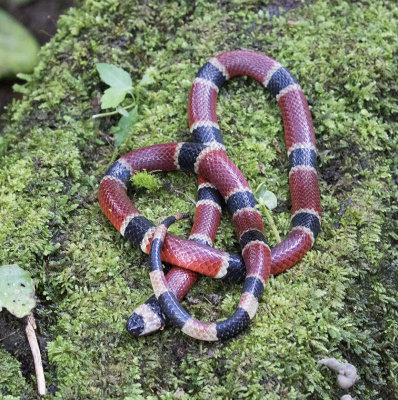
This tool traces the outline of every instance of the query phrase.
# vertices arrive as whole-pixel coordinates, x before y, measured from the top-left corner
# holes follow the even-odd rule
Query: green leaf
[[[100,63],[95,64],[98,71],[103,82],[114,88],[122,89],[126,91],[132,88],[132,81],[130,75],[123,69],[112,64]]]
[[[101,98],[101,109],[114,108],[118,106],[124,99],[127,93],[127,91],[123,89],[115,87],[111,87],[107,89],[106,89],[104,93]]]
[[[5,265],[0,267],[0,310],[4,307],[16,317],[21,318],[29,314],[36,304],[34,297],[34,285],[29,273],[21,268],[16,264],[11,265]]]
[[[266,189],[266,188],[265,184],[260,184],[255,193],[255,196],[257,200],[260,205],[264,205],[269,209],[271,210],[277,207],[277,199],[274,193]]]
[[[139,83],[140,86],[146,86],[151,84],[155,82],[155,76],[156,72],[154,68],[152,67],[151,67],[147,69],[144,75]]]
[[[129,113],[128,111],[128,116],[122,116],[119,121],[118,126],[111,130],[114,134],[115,146],[118,147],[125,141],[133,125],[134,125],[139,121],[138,108],[136,105]]]
[[[33,36],[18,22],[8,14],[1,10],[0,11],[0,78],[7,77],[15,75],[19,72],[31,72],[36,63],[39,45]]]
[[[128,111],[126,109],[122,107],[118,107],[116,111],[123,116],[128,117],[129,115]]]

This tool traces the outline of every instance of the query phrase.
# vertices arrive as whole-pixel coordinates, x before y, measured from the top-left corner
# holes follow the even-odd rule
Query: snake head
[[[147,302],[141,305],[134,310],[127,322],[126,327],[128,331],[133,337],[137,337],[149,334],[165,327],[165,317],[161,311],[159,305],[155,296],[152,296]]]

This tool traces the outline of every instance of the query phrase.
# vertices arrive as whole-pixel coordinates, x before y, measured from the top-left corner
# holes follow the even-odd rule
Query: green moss
[[[20,397],[15,397],[22,394],[22,389],[27,385],[22,375],[20,368],[20,363],[11,356],[6,350],[0,349],[0,393],[4,396],[9,396],[7,400],[13,400]],[[30,390],[25,388],[24,391],[30,393]]]
[[[141,171],[143,172],[138,172],[133,175],[131,179],[132,184],[137,188],[144,188],[148,190],[150,192],[157,192],[162,188],[161,183],[159,179],[157,178],[152,174],[145,172],[147,171]]]
[[[299,7],[271,18],[276,9],[272,2],[243,1],[225,2],[121,2],[117,0],[90,0],[60,18],[56,37],[41,50],[38,67],[21,88],[24,100],[14,102],[4,120],[4,131],[0,143],[0,264],[20,263],[37,281],[37,296],[42,305],[36,312],[41,335],[49,338],[47,378],[57,388],[56,397],[64,399],[183,399],[187,398],[332,399],[341,395],[332,372],[317,364],[318,359],[328,356],[351,362],[357,367],[361,379],[350,392],[361,400],[398,398],[397,312],[397,172],[397,68],[396,57],[397,10],[393,1],[357,2],[333,1],[301,2]],[[145,266],[146,257],[124,241],[104,216],[96,200],[98,184],[114,153],[107,136],[118,118],[94,122],[89,118],[98,111],[97,93],[104,90],[95,69],[95,62],[113,63],[127,70],[136,83],[150,66],[156,71],[156,80],[139,101],[140,120],[133,128],[132,137],[119,148],[119,155],[143,146],[165,142],[190,140],[186,113],[189,89],[198,68],[212,55],[237,48],[249,48],[270,54],[293,72],[310,101],[319,151],[319,173],[324,215],[322,231],[312,251],[290,271],[270,279],[256,317],[248,330],[235,339],[221,344],[198,343],[171,329],[135,341],[124,331],[124,323],[134,308],[152,294]],[[277,195],[280,205],[273,214],[282,237],[290,230],[288,171],[280,112],[272,96],[251,79],[243,78],[230,81],[220,91],[217,110],[228,153],[254,188],[266,179],[268,189]],[[241,287],[205,278],[189,293],[188,308],[199,318],[216,320],[234,311]],[[137,207],[155,223],[176,212],[193,210],[193,203],[175,191],[143,194],[135,199]],[[24,395],[29,398],[35,382],[19,378],[17,361],[7,354],[11,372],[1,363],[0,376],[16,376],[0,386],[2,395]],[[161,174],[159,178],[194,198],[196,194],[196,178],[183,173]],[[230,218],[224,214],[215,247],[237,252],[238,248]],[[172,226],[173,232],[186,238],[190,229],[188,220]],[[213,292],[221,296],[219,304],[214,302]]]

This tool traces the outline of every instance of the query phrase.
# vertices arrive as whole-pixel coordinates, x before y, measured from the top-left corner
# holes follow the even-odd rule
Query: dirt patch
[[[41,46],[44,44],[55,34],[57,21],[60,14],[74,4],[73,0],[59,0],[55,1],[51,0],[33,0],[24,5],[15,6],[12,1],[6,1],[2,8],[11,14],[20,22],[35,36]]]
[[[279,17],[282,11],[282,13],[296,8],[300,6],[300,0],[274,0],[274,1],[263,9],[263,10],[267,11],[270,15],[270,16]]]
[[[29,375],[34,374],[34,368],[32,356],[30,350],[24,331],[24,319],[19,319],[13,316],[7,311],[2,311],[0,314],[0,340],[5,350],[6,350],[16,358],[21,364],[21,370],[24,377],[28,377]]]
[[[0,115],[4,109],[5,105],[6,105],[12,101],[13,97],[12,85],[17,81],[9,80],[2,80],[4,81],[0,81]]]

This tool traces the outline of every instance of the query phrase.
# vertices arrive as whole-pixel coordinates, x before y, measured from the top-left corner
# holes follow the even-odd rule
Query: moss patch
[[[3,121],[3,134],[0,140],[0,264],[17,263],[36,279],[39,305],[36,313],[42,339],[48,340],[47,379],[59,399],[185,399],[189,398],[208,399],[333,399],[343,394],[336,386],[334,373],[317,364],[318,359],[332,356],[356,365],[361,379],[350,392],[362,400],[398,398],[397,222],[397,91],[397,10],[393,0],[369,2],[319,1],[286,2],[288,10],[267,1],[198,2],[122,2],[118,0],[89,0],[60,18],[56,37],[41,50],[39,65],[19,90],[24,93],[23,101],[14,101]],[[213,54],[239,48],[248,48],[269,54],[293,71],[311,104],[320,157],[320,183],[324,216],[323,228],[313,250],[293,269],[269,281],[256,318],[247,331],[234,340],[221,344],[198,343],[171,329],[149,337],[132,340],[123,328],[132,310],[152,293],[144,263],[147,258],[124,241],[103,215],[96,199],[99,182],[114,152],[108,137],[117,117],[95,122],[89,118],[98,111],[97,93],[104,90],[94,66],[98,62],[114,63],[129,71],[136,83],[150,66],[155,69],[157,80],[139,100],[140,119],[131,137],[119,150],[120,155],[139,147],[162,142],[190,140],[186,113],[189,89],[198,68]],[[217,109],[228,152],[255,189],[264,180],[281,202],[274,215],[280,234],[288,234],[290,221],[286,158],[280,112],[271,95],[249,78],[231,80],[221,90]],[[204,278],[188,296],[190,310],[198,317],[215,320],[233,312],[241,287]],[[135,200],[142,212],[155,222],[174,212],[194,210],[191,202],[175,191],[143,194]],[[1,349],[8,361],[0,363],[1,389],[2,395],[33,399],[34,378],[18,374],[18,354],[9,355]],[[215,246],[237,252],[238,248],[229,216],[224,215]],[[196,177],[178,173],[158,176],[195,198]],[[187,236],[190,224],[186,221],[171,227],[175,233]],[[221,301],[215,305],[211,293],[221,295]]]

